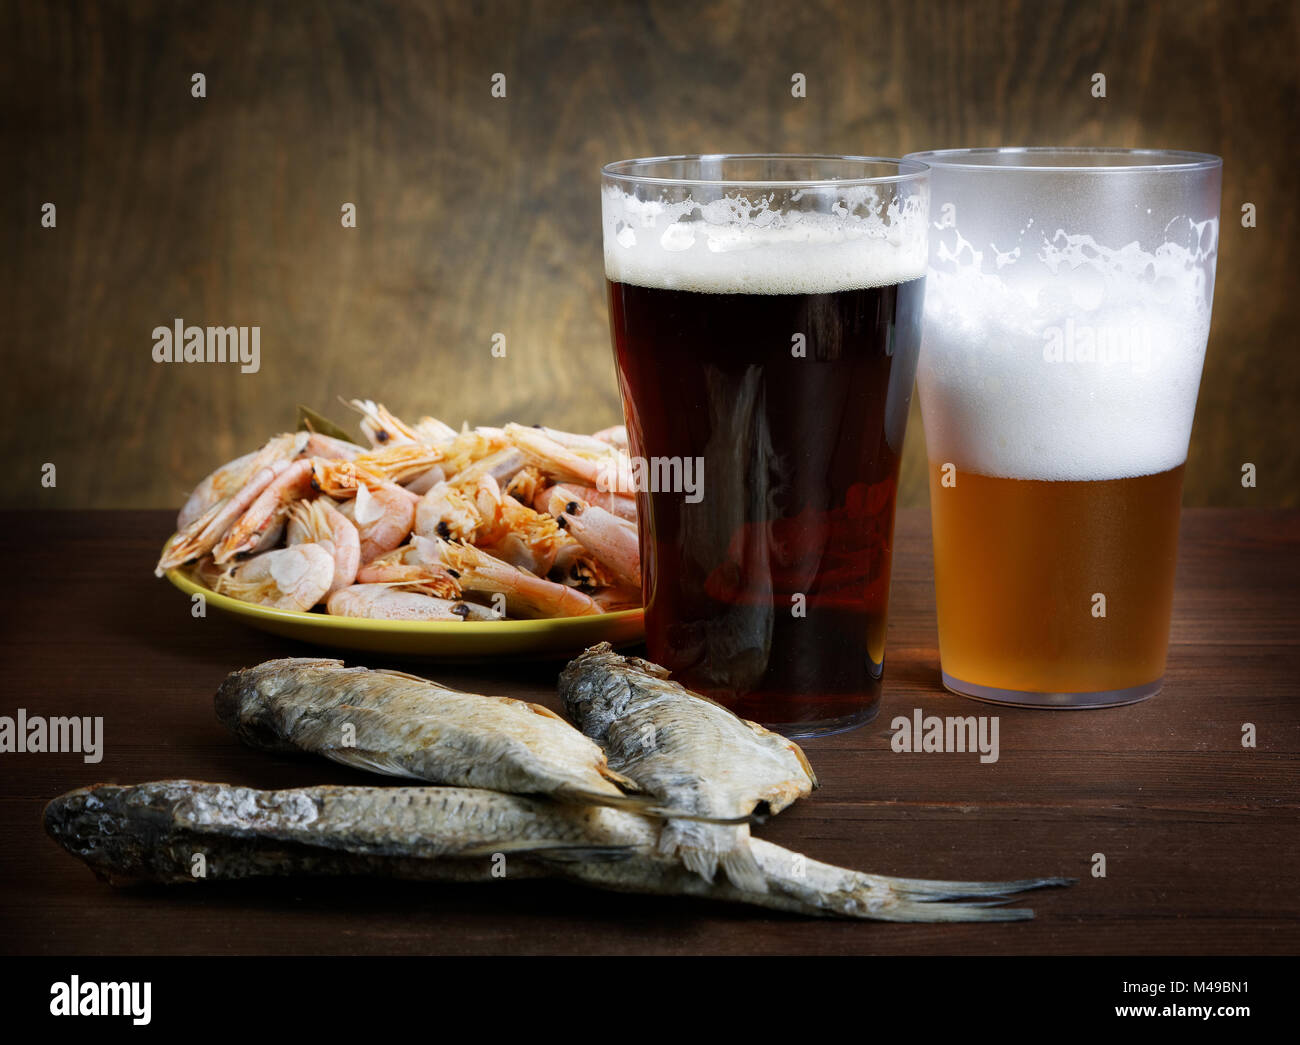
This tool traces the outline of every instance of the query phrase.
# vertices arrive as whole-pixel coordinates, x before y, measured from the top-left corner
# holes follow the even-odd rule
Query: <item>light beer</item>
[[[1008,479],[952,470],[945,475],[940,464],[930,464],[936,595],[941,656],[946,685],[1041,693],[1124,691],[1157,686],[1164,673],[1173,592],[1183,466],[1149,476],[1082,482]]]
[[[1209,329],[1217,250],[1221,160],[1203,154],[1072,148],[949,150],[914,156],[932,167],[933,213],[918,387],[929,461],[938,632],[943,683],[956,693],[996,702],[1048,707],[1103,707],[1145,699],[1163,685],[1173,598],[1183,475]]]

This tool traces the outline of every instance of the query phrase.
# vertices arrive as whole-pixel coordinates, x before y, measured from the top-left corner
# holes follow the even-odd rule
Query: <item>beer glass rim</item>
[[[867,156],[803,153],[721,153],[717,154],[687,154],[625,159],[605,164],[600,171],[606,180],[619,183],[724,188],[756,187],[773,189],[819,187],[839,188],[902,183],[923,180],[929,172],[928,164],[917,159]],[[850,176],[832,176],[817,178],[684,177],[662,173],[675,167],[692,164],[701,167],[705,164],[734,166],[744,163],[760,163],[764,161],[821,164],[830,169],[839,165],[847,169],[856,167],[859,172],[882,167],[881,173],[856,173]]]
[[[1222,166],[1222,158],[1213,154],[1179,150],[1135,148],[1067,146],[1048,147],[1001,147],[944,149],[909,153],[905,158],[947,169],[1089,174],[1120,173],[1183,172],[1214,169]]]

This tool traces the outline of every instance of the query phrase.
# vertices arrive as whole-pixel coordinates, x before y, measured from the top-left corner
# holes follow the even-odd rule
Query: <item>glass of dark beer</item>
[[[1209,329],[1218,244],[1221,159],[1211,155],[1151,150],[1037,148],[949,150],[914,155],[932,166],[932,244],[918,385],[929,459],[939,641],[944,685],[954,692],[994,702],[1047,707],[1099,707],[1135,702],[1158,692],[1163,682],[1172,608],[1183,475]]]
[[[928,173],[923,163],[864,157],[755,155],[670,157],[614,162],[603,169],[603,230],[611,331],[637,486],[648,653],[683,683],[747,717],[795,737],[834,732],[869,722],[877,713],[883,668],[896,486],[919,345],[927,251]]]

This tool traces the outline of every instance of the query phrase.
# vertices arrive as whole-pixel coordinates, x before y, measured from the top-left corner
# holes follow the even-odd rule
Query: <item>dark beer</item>
[[[649,656],[686,684],[749,718],[796,733],[857,725],[876,714],[883,666],[896,485],[918,350],[924,279],[899,283],[818,293],[721,293],[651,287],[613,280],[608,283],[612,335],[632,454],[643,459],[703,459],[702,483],[697,504],[675,490],[638,491]]]

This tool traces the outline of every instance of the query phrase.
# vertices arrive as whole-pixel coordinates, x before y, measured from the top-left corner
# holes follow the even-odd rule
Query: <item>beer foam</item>
[[[785,294],[825,293],[894,284],[925,276],[928,247],[926,231],[928,197],[922,192],[883,203],[880,188],[868,184],[839,190],[840,201],[828,211],[771,209],[768,200],[731,196],[701,204],[691,200],[672,203],[639,199],[612,185],[603,189],[606,274],[610,280],[652,288],[716,293]]]
[[[1083,235],[1057,231],[1031,256],[995,251],[990,264],[953,229],[938,248],[928,275],[918,383],[930,461],[991,476],[1039,480],[1101,480],[1156,474],[1185,463],[1209,329],[1219,221],[1192,222],[1185,218],[1169,224],[1183,243],[1167,242],[1149,253],[1134,243],[1112,250]]]

